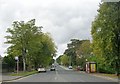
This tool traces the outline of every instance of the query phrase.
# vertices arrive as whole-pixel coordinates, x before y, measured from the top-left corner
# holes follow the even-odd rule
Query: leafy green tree
[[[73,63],[69,65],[79,65],[84,66],[85,64],[85,59],[90,56],[91,52],[91,46],[90,48],[91,44],[89,40],[85,40],[71,39],[71,43],[68,44],[68,49],[65,50],[64,54],[68,55],[71,60],[70,59],[70,63]]]
[[[106,66],[111,66],[108,68],[113,67],[111,68],[116,68],[118,71],[119,65],[118,67],[119,63],[119,56],[120,48],[119,50],[120,45],[119,44],[120,40],[118,39],[120,34],[120,19],[119,15],[120,10],[118,9],[120,5],[120,3],[116,2],[112,3],[107,2],[105,3],[100,4],[100,9],[98,10],[98,14],[92,24],[92,28],[91,32],[93,40],[92,46],[93,48],[93,52],[95,55],[96,56],[100,58],[101,59],[105,59],[102,62],[103,65]]]
[[[63,54],[60,58],[63,65],[68,66],[69,64],[69,57],[68,56],[64,54],[64,56]]]
[[[82,67],[85,67],[86,59],[91,56],[91,52],[92,50],[91,49],[91,45],[90,40],[81,40],[78,48],[77,47],[76,55],[77,53],[76,64]]]
[[[5,67],[5,69],[8,69],[9,71],[13,71],[15,67],[15,60],[14,57],[12,55],[6,56],[3,58],[3,61],[2,61],[3,67]],[[6,66],[6,67],[5,67]],[[3,68],[4,69],[4,68]]]
[[[61,56],[63,55],[60,55],[56,60],[58,64],[61,64]]]
[[[35,26],[35,19],[31,20],[25,23],[24,21],[19,22],[17,21],[13,22],[13,24],[12,28],[8,28],[7,32],[11,35],[6,36],[7,42],[5,42],[10,44],[12,45],[8,48],[7,53],[10,55],[15,56],[13,57],[18,56],[22,56],[23,68],[24,72],[26,69],[26,65],[28,69],[31,69],[32,67],[36,68],[40,66],[40,65],[47,66],[52,60],[53,56],[55,56],[56,51],[56,47],[54,43],[52,38],[51,38],[50,34],[46,33],[43,33],[41,29],[43,27],[41,26],[39,27]]]
[[[23,57],[23,62],[24,68],[23,68],[25,72],[26,68],[26,55],[29,42],[29,40],[31,40],[33,35],[34,35],[41,32],[41,27],[39,27],[35,26],[35,19],[34,19],[30,21],[29,20],[26,24],[24,21],[19,22],[17,21],[13,22],[12,27],[13,28],[9,28],[8,27],[7,32],[11,34],[11,35],[6,36],[6,37],[8,41],[5,43],[13,44],[11,45],[13,46],[9,47],[10,53],[11,53],[15,56],[19,56],[22,55]]]
[[[69,65],[74,65],[72,66],[76,65],[77,49],[78,49],[80,43],[82,42],[77,39],[71,39],[71,43],[67,44],[68,49],[65,50],[64,55],[65,53],[68,57],[69,55],[70,61]]]

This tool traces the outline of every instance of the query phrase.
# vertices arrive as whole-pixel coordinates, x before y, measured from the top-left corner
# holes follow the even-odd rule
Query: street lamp
[[[17,69],[17,73],[18,75],[19,67],[19,59],[17,55],[15,58],[15,59],[17,62],[17,67],[16,65]]]

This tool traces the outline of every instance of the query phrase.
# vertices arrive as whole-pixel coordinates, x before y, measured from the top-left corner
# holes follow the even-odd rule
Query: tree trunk
[[[26,67],[25,58],[23,58],[23,71],[26,71]]]
[[[25,56],[25,49],[22,50],[23,62],[23,71],[26,71],[26,67]]]

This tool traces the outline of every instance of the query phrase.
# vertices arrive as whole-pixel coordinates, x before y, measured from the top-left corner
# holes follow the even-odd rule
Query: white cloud
[[[19,21],[24,20],[22,21],[27,21],[34,18],[36,19],[36,23],[38,26],[42,26],[44,27],[43,30],[45,32],[50,32],[58,47],[58,54],[62,54],[64,51],[68,42],[69,42],[71,38],[86,39],[91,38],[90,33],[90,31],[91,23],[97,13],[98,6],[100,2],[100,0],[0,0],[0,31],[1,29],[0,38],[0,42],[1,40],[0,47],[1,50],[0,53],[1,54],[3,55],[5,50],[7,46],[4,46],[3,42],[5,41],[4,37],[6,34],[5,32],[8,27],[11,27],[12,22],[17,20]]]

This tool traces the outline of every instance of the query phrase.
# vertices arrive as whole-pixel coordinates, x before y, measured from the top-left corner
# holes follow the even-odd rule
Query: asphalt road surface
[[[16,80],[12,81],[15,82],[116,82],[112,80],[99,77],[93,76],[89,74],[81,72],[70,70],[66,70],[59,66],[59,65],[55,68],[58,69],[56,71],[52,71],[48,70],[47,71],[46,73],[39,73],[26,77]]]

